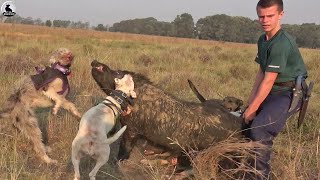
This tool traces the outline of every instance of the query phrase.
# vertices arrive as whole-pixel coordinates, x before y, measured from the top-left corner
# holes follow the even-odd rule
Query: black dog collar
[[[112,92],[111,90],[110,96],[114,99],[120,104],[121,108],[122,111],[126,111],[127,109],[128,104],[133,105],[134,103],[132,98],[127,96],[125,93],[119,90],[113,90]]]
[[[119,107],[118,109],[118,105],[117,107],[113,102],[108,99],[105,99],[103,100],[108,102],[102,102],[102,103],[110,108],[111,108],[112,112],[113,110],[114,116],[116,119],[117,115],[113,108],[110,106],[114,106],[119,113],[120,114],[124,113],[123,112]]]

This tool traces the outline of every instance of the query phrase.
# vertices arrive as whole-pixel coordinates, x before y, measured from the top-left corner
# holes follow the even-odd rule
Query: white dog
[[[123,111],[127,111],[127,113],[130,113],[130,108],[127,106],[130,102],[130,95],[132,98],[136,98],[136,95],[134,91],[134,83],[131,75],[126,74],[122,76],[121,74],[122,78],[115,78],[116,90],[111,92],[110,96],[107,96],[105,100],[101,103],[93,107],[86,112],[81,119],[78,132],[72,144],[72,162],[74,167],[75,173],[75,180],[80,179],[80,174],[79,169],[80,159],[83,154],[87,154],[96,159],[96,164],[93,170],[89,174],[91,180],[95,179],[96,174],[100,168],[102,166],[107,162],[109,158],[110,150],[109,144],[110,144],[118,139],[126,129],[126,126],[122,127],[119,131],[110,138],[107,138],[107,133],[110,132],[115,124],[117,117],[123,113]]]

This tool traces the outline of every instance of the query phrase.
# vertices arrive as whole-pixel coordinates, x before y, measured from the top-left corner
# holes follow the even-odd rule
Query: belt
[[[287,87],[294,88],[295,86],[295,81],[289,81],[285,82],[275,82],[274,85],[281,87]]]

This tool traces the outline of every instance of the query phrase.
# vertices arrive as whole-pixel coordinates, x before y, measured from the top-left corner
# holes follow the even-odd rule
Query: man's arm
[[[254,97],[255,97],[259,87],[264,77],[264,75],[261,69],[261,67],[260,67],[256,75],[255,81],[248,100],[247,102],[249,106],[252,102]]]
[[[274,72],[265,72],[263,79],[258,87],[258,88],[250,103],[243,116],[245,120],[247,123],[253,119],[255,117],[257,109],[258,109],[261,104],[265,99],[270,92],[275,81],[277,77],[278,73]],[[256,76],[259,76],[258,78],[261,76],[258,75]]]

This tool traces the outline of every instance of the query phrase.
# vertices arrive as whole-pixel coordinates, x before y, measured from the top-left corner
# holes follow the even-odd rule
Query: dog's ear
[[[132,90],[129,90],[130,96],[133,98],[137,98],[136,92]]]
[[[114,81],[116,86],[120,84],[120,79],[118,78],[114,78]]]
[[[58,50],[57,50],[55,51],[54,51],[50,57],[49,62],[50,64],[54,64],[54,63],[58,62],[57,59],[57,57],[56,57],[58,53]]]

